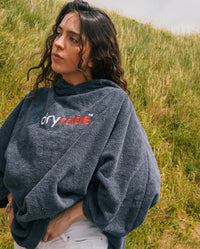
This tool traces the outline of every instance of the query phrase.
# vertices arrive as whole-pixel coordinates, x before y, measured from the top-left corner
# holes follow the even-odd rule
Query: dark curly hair
[[[74,1],[67,3],[61,10],[57,18],[55,23],[52,28],[52,33],[46,40],[45,46],[40,63],[36,66],[30,68],[27,73],[27,77],[29,80],[29,74],[31,70],[36,69],[41,69],[36,79],[33,89],[35,97],[38,90],[39,84],[42,83],[47,87],[53,86],[62,76],[52,70],[51,65],[51,54],[53,43],[57,35],[57,29],[62,21],[66,14],[73,12],[78,14],[80,18],[81,28],[80,32],[81,34],[80,51],[79,55],[80,57],[80,61],[78,67],[81,71],[83,45],[84,41],[83,36],[89,41],[90,47],[90,58],[92,58],[93,66],[91,69],[92,79],[108,79],[113,81],[119,85],[123,90],[129,93],[127,86],[127,82],[124,76],[124,71],[121,65],[121,58],[118,44],[117,39],[117,33],[114,25],[111,20],[105,12],[97,8],[91,7],[86,1],[78,0],[74,0]]]

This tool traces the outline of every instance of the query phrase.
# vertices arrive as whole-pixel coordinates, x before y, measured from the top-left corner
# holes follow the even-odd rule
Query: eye
[[[56,36],[61,36],[61,32],[58,31],[58,29],[55,33]]]
[[[78,42],[78,40],[76,38],[72,37],[70,37],[70,39],[72,42],[77,44]]]
[[[61,36],[62,34],[62,29],[59,27],[58,26],[55,32],[56,37],[57,36]]]

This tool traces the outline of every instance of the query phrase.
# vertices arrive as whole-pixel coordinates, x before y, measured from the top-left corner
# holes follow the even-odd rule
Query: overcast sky
[[[151,23],[155,26],[168,29],[175,33],[186,33],[190,34],[192,32],[200,33],[200,0],[88,0],[91,4],[100,7],[105,7],[109,9],[117,10],[119,13],[137,20],[137,21]]]

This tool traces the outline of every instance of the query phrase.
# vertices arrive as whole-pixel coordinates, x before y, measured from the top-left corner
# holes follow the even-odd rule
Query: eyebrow
[[[73,34],[79,36],[80,36],[80,33],[78,33],[70,30],[66,32],[69,32],[67,33]],[[59,29],[63,30],[61,26],[59,24],[57,28],[58,29]]]

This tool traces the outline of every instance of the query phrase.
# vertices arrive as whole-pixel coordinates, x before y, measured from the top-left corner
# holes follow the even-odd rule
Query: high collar
[[[97,89],[107,87],[111,87],[120,88],[117,84],[109,80],[103,79],[98,79],[81,83],[77,85],[74,85],[66,81],[62,78],[60,79],[59,79],[53,88],[57,95],[62,95],[60,96],[67,95],[72,95],[81,94],[93,91]]]

